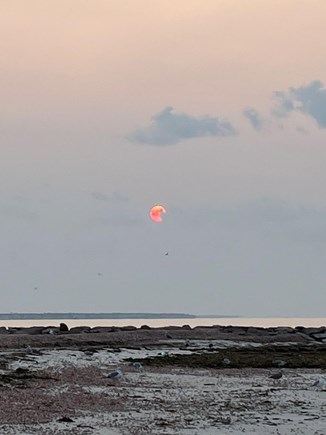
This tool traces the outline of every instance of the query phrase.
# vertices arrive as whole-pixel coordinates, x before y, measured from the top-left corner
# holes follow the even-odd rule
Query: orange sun
[[[150,211],[150,217],[154,222],[158,223],[162,221],[161,213],[166,213],[166,212],[165,208],[161,205],[156,205],[152,207]]]

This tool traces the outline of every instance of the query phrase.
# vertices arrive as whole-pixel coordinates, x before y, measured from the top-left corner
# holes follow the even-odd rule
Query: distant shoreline
[[[121,313],[117,312],[109,313],[86,313],[70,312],[66,313],[63,312],[59,313],[0,313],[0,320],[43,320],[70,319],[185,319],[208,318],[239,318],[242,316],[226,315],[198,315],[182,313]]]

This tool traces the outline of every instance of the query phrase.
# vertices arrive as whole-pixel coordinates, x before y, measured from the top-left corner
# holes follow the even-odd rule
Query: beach
[[[59,328],[2,330],[0,337],[1,387],[2,399],[0,407],[0,434],[42,434],[95,434],[99,435],[180,434],[184,435],[243,434],[294,434],[325,435],[326,419],[326,388],[313,386],[314,382],[324,375],[326,364],[326,347],[323,328],[254,328],[225,326],[193,327],[180,327],[144,328],[127,327],[107,329],[83,327],[76,331],[60,332]],[[116,381],[107,376],[120,367],[124,375]],[[281,371],[283,376],[277,380],[268,377]],[[141,368],[134,368],[133,362],[141,362]]]

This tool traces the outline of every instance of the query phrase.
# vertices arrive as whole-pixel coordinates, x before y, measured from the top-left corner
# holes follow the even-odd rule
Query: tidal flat
[[[109,435],[132,435],[179,434],[183,435],[244,434],[287,434],[324,435],[326,424],[326,386],[313,384],[326,375],[326,348],[321,331],[310,331],[316,338],[299,330],[252,330],[213,328],[169,328],[159,329],[142,329],[116,330],[95,332],[30,334],[17,332],[0,335],[0,386],[2,399],[0,405],[0,434],[19,435],[43,434],[48,435],[80,434]],[[119,367],[124,373],[120,380],[111,379],[107,375]],[[280,373],[281,377],[275,380],[269,376]]]

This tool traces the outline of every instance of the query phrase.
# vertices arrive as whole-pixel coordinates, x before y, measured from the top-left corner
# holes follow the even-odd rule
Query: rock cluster
[[[192,328],[188,325],[178,326],[169,326],[154,328],[147,325],[143,325],[139,328],[130,325],[121,327],[111,326],[98,326],[92,328],[88,326],[80,326],[69,328],[65,323],[60,323],[60,326],[43,326],[21,327],[0,327],[0,335],[7,335],[11,334],[20,335],[41,335],[48,334],[52,335],[71,334],[86,334],[125,332],[131,332],[135,331],[144,333],[148,333],[157,331],[166,332],[166,338],[178,339],[190,336],[199,336],[208,335],[217,339],[238,339],[260,341],[265,339],[269,341],[273,340],[278,341],[314,341],[322,343],[326,343],[326,327],[306,327],[298,326],[294,328],[288,327],[270,327],[266,328],[260,327],[234,326],[230,325],[226,326],[217,325],[211,326],[197,326]]]

